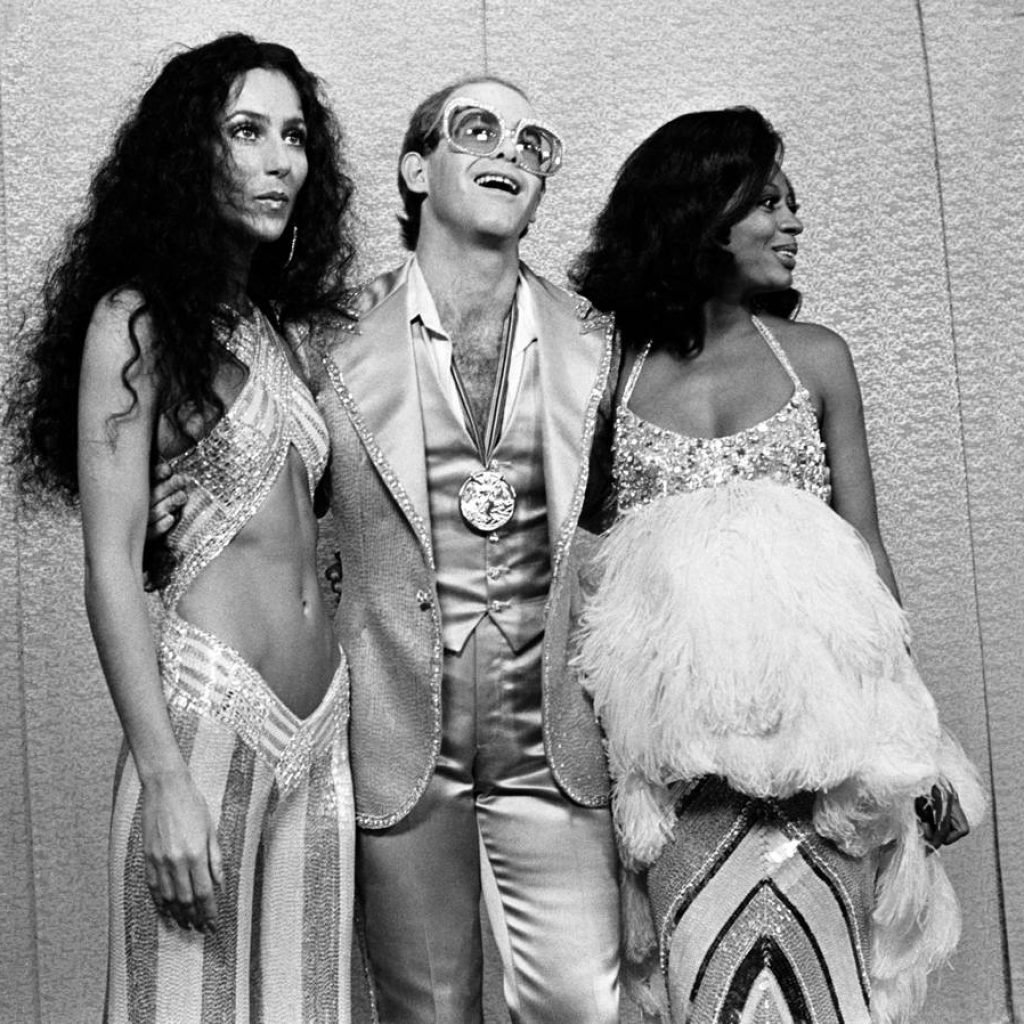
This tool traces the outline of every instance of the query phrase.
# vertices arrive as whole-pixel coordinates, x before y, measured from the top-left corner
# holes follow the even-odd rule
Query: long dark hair
[[[232,326],[232,315],[221,305],[227,273],[223,233],[215,199],[224,154],[219,118],[240,76],[257,67],[282,72],[298,91],[307,128],[307,178],[282,239],[257,249],[248,280],[248,295],[282,328],[343,304],[346,270],[354,254],[347,214],[352,186],[340,158],[341,132],[322,96],[320,84],[289,48],[232,33],[171,58],[117,133],[112,149],[93,177],[85,210],[49,263],[38,314],[23,327],[24,362],[10,383],[5,423],[14,430],[13,460],[24,493],[56,494],[72,505],[77,499],[77,394],[84,340],[94,308],[105,295],[132,288],[143,300],[128,322],[133,354],[121,372],[124,381],[141,352],[136,326],[143,315],[149,321],[161,412],[179,425],[189,409],[224,409],[212,386],[217,369],[227,357],[223,329]],[[294,255],[289,259],[294,227],[296,240]]]
[[[748,213],[783,159],[783,139],[757,110],[739,107],[681,115],[659,128],[635,149],[620,169],[608,201],[595,222],[588,247],[574,262],[568,275],[575,288],[603,312],[613,313],[625,348],[640,348],[651,339],[653,346],[687,356],[702,350],[704,333],[703,306],[730,272],[734,257],[722,247],[728,241],[730,229]],[[787,298],[771,297],[772,309],[786,312],[796,304],[797,293],[789,292]]]

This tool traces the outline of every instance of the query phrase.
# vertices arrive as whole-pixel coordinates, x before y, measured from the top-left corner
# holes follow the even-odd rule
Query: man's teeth
[[[519,188],[516,182],[506,176],[495,174],[484,174],[476,179],[476,183],[482,187],[497,188],[510,193],[514,195],[518,194]]]

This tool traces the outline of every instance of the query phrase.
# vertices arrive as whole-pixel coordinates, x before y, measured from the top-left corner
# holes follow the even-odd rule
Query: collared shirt
[[[413,345],[424,346],[446,400],[456,417],[462,422],[465,416],[452,373],[453,344],[450,337],[443,327],[433,298],[415,256],[410,261],[407,279],[407,308]],[[506,428],[511,417],[522,378],[527,351],[537,339],[536,322],[532,300],[521,270],[518,276],[515,298],[517,306],[517,323],[513,339],[502,429]]]

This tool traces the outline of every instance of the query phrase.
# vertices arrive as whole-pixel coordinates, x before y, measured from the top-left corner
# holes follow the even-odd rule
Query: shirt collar
[[[431,335],[447,339],[448,335],[442,326],[436,305],[430,292],[417,259],[414,255],[410,260],[407,278],[407,307],[410,324],[418,319]]]
[[[407,278],[407,306],[409,322],[413,323],[418,319],[431,337],[450,340],[441,322],[436,306],[415,255],[411,258]],[[535,310],[528,286],[520,265],[516,287],[517,325],[513,345],[513,353],[522,351],[537,339]]]

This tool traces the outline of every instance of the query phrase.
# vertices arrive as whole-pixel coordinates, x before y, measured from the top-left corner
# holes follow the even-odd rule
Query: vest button
[[[416,599],[421,609],[426,610],[431,607],[431,595],[426,589],[419,589],[416,594]]]

